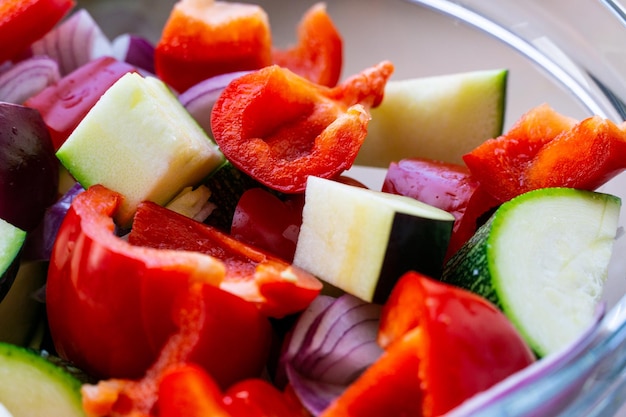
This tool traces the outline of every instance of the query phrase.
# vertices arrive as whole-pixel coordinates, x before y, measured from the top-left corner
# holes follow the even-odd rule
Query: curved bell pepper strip
[[[200,252],[220,259],[226,267],[225,277],[220,284],[220,288],[252,303],[265,315],[278,318],[304,310],[322,289],[322,283],[317,278],[285,261],[266,252],[243,243],[216,228],[181,215],[151,202],[140,203],[135,216],[132,229],[128,236],[129,241],[132,245],[157,247],[164,249]]]
[[[236,79],[227,86],[214,105],[211,116],[211,125],[215,140],[228,160],[239,169],[269,188],[286,193],[300,193],[305,189],[308,176],[332,178],[351,167],[365,138],[370,117],[367,109],[380,103],[386,83],[394,69],[391,63],[385,61],[352,77],[332,89],[314,84],[286,69],[275,65],[264,68]]]
[[[488,140],[463,157],[464,161],[472,174],[490,194],[503,203],[522,193],[535,189],[555,186],[594,190],[621,172],[626,168],[626,131],[611,121],[595,116],[580,121],[561,115],[546,105],[541,105],[524,114],[509,131],[500,137]]]
[[[59,230],[50,260],[46,292],[48,320],[54,345],[60,355],[88,373],[100,378],[140,377],[155,360],[168,339],[177,329],[177,320],[173,313],[189,298],[190,282],[203,282],[200,293],[205,303],[202,324],[190,358],[205,367],[219,383],[226,386],[240,379],[260,374],[267,360],[272,336],[270,322],[252,304],[217,287],[224,278],[226,268],[222,262],[204,254],[133,246],[113,234],[114,225],[112,217],[121,202],[121,196],[97,184],[78,195],[72,204]]]
[[[336,86],[340,78],[343,62],[343,40],[339,32],[328,14],[324,3],[316,3],[304,15],[297,28],[298,38],[298,45],[288,49],[273,48],[272,53],[272,63],[287,68],[299,75],[315,83],[330,87]]]
[[[288,388],[283,392],[266,380],[258,378],[253,378],[238,382],[227,389],[223,397],[223,402],[231,417],[310,417],[310,415],[295,396]]]
[[[501,203],[490,195],[470,173],[466,166],[458,164],[419,158],[408,158],[390,164],[383,182],[382,191],[411,197],[449,212],[455,217],[455,221],[446,255],[446,259],[456,252],[476,231],[491,211]]]
[[[163,28],[161,36],[155,47],[155,71],[160,78],[179,92],[183,92],[199,82],[216,75],[243,70],[255,70],[271,64],[271,34],[267,13],[258,5],[208,0],[180,0],[174,6]]]
[[[42,37],[56,25],[77,3],[73,0],[3,0],[0,4],[0,63],[9,60],[18,60],[21,54],[25,55],[30,45],[37,40]]]
[[[416,272],[408,272],[400,278],[382,309],[378,340],[384,351],[383,355],[372,365],[323,413],[321,417],[355,416],[422,416],[427,417],[443,415],[467,399],[531,364],[535,359],[530,349],[503,313],[486,300],[473,293],[441,283]]]

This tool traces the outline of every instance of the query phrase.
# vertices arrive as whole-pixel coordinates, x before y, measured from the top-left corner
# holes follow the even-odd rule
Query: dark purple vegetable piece
[[[55,154],[49,132],[39,112],[26,106],[3,102],[0,105],[0,218],[26,231],[30,231],[36,228],[41,221],[47,207],[54,203],[57,197],[59,164]]]

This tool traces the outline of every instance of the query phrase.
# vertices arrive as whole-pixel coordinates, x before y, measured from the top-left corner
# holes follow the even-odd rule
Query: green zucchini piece
[[[539,356],[545,356],[564,347],[575,339],[592,321],[596,307],[601,298],[617,232],[621,200],[614,195],[566,188],[545,188],[523,194],[503,204],[477,232],[447,263],[443,271],[442,280],[478,293],[498,305],[514,324]]]
[[[303,210],[303,220],[298,239],[293,263],[315,275],[324,282],[369,302],[384,303],[397,279],[407,270],[414,270],[436,278],[440,276],[454,220],[453,216],[449,213],[411,198],[370,190],[316,177],[309,177],[305,193],[305,204]]]
[[[504,123],[508,70],[504,69],[493,69],[458,73],[402,80],[392,80],[387,83],[383,100],[380,106],[370,110],[372,118],[368,126],[368,133],[354,164],[387,168],[390,162],[409,157],[421,157],[455,163],[462,163],[462,156],[486,140],[498,136],[502,133]]]
[[[0,343],[0,380],[5,382],[0,385],[0,403],[15,417],[55,417],[59,416],[72,417],[85,416],[82,406],[82,399],[80,390],[81,382],[62,368],[57,366],[35,352],[18,346],[6,343]]]
[[[20,255],[26,239],[26,232],[10,223],[0,218],[0,302],[4,299],[14,282],[17,274],[20,262]]]

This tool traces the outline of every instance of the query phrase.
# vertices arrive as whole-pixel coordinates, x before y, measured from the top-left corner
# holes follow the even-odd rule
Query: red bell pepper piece
[[[309,417],[310,415],[291,391],[290,392],[288,387],[286,391],[281,391],[267,381],[259,378],[253,378],[238,382],[227,389],[223,398],[223,402],[231,417]]]
[[[390,164],[383,182],[382,191],[411,197],[430,205],[437,207],[450,213],[455,217],[455,221],[446,257],[447,259],[458,250],[476,231],[491,211],[500,204],[495,198],[490,195],[470,173],[466,166],[438,161],[418,158],[408,158]]]
[[[408,272],[399,279],[382,311],[379,332],[379,343],[385,350],[380,359],[369,368],[323,413],[322,417],[351,416],[435,416],[444,414],[465,400],[529,365],[535,360],[531,350],[503,313],[485,299],[473,293],[431,279],[415,272]]]
[[[488,140],[467,154],[463,158],[471,173],[487,191],[500,201],[504,202],[520,194],[537,188],[554,187],[567,187],[594,190],[621,172],[626,168],[626,132],[614,123],[596,116],[579,121],[561,115],[546,105],[541,105],[529,111],[506,133],[500,137]]]
[[[53,28],[76,4],[74,0],[3,0],[0,4],[0,63],[9,60],[19,59],[20,54],[25,54],[29,46]]]
[[[324,86],[333,87],[338,83],[341,75],[343,60],[343,40],[341,35],[328,14],[324,3],[317,3],[306,12],[298,26],[298,44],[292,48],[286,49],[274,48],[272,52],[273,64],[288,68],[295,73],[311,81]]]
[[[290,263],[293,261],[299,231],[302,221],[302,211],[304,204],[304,194],[289,195],[283,200],[263,188],[252,188],[243,193],[234,211],[231,229],[231,235],[238,240],[267,251]]]
[[[220,388],[215,382],[202,368],[190,364],[186,364],[167,371],[161,378],[158,388],[158,397],[157,404],[159,417],[233,417],[225,408],[222,399],[223,395]]]
[[[25,102],[25,106],[33,108],[40,112],[49,130],[55,149],[59,148],[88,112],[107,89],[126,73],[137,71],[133,66],[110,57],[101,57],[83,65],[54,84],[46,88]]]
[[[177,331],[179,319],[175,314],[190,297],[190,282],[204,282],[199,292],[203,303],[203,317],[188,358],[206,368],[220,385],[227,386],[238,380],[260,374],[268,358],[271,339],[271,326],[256,306],[219,288],[226,269],[223,262],[203,254],[189,252],[161,250],[134,246],[115,236],[112,217],[121,203],[121,196],[97,184],[78,195],[72,203],[59,230],[51,256],[46,289],[48,321],[54,344],[59,354],[90,374],[102,378],[134,378],[142,376],[159,355],[168,338]]]
[[[391,63],[383,62],[352,77],[336,87],[328,88],[313,83],[280,66],[270,66],[238,78],[229,84],[213,106],[211,125],[215,140],[226,157],[239,169],[266,186],[285,193],[299,193],[305,189],[307,177],[312,175],[332,179],[351,166],[365,138],[370,117],[367,109],[377,105],[381,102],[385,86],[394,69]]]
[[[163,29],[161,37],[155,47],[155,69],[157,76],[181,93],[199,82],[216,75],[237,71],[255,70],[271,64],[271,35],[268,18],[264,10],[257,5],[219,1],[211,2],[204,2],[188,0],[180,0],[175,4]]]
[[[227,271],[220,285],[223,290],[243,298],[257,305],[262,313],[271,317],[281,317],[304,310],[322,289],[322,283],[312,275],[268,253],[243,243],[216,228],[194,220],[150,202],[144,202],[139,205],[133,223],[133,227],[128,237],[130,244],[204,253],[222,260]]]

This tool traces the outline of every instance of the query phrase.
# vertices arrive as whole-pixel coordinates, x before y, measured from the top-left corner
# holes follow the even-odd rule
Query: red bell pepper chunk
[[[383,62],[376,66],[365,70],[333,88],[324,87],[313,83],[279,66],[270,66],[242,76],[230,83],[217,100],[212,110],[211,125],[215,140],[226,157],[239,169],[266,186],[285,193],[298,193],[304,190],[308,176],[334,178],[352,165],[367,133],[367,127],[370,117],[367,109],[377,105],[381,102],[385,86],[394,69],[390,62]]]
[[[25,102],[25,106],[33,108],[40,112],[49,130],[55,149],[59,148],[88,112],[107,89],[126,73],[137,71],[133,66],[110,57],[101,57],[83,65],[54,84],[46,88]]]
[[[267,251],[288,262],[293,262],[299,230],[302,222],[302,211],[304,204],[304,194],[296,194],[288,196],[283,200],[263,188],[252,188],[243,193],[234,211],[231,229],[231,235],[238,240]]]
[[[227,389],[223,398],[223,402],[231,417],[309,417],[310,415],[289,389],[285,391],[281,391],[269,382],[265,380],[257,378],[253,378],[238,382]]]
[[[139,205],[128,240],[132,244],[137,245],[204,253],[223,260],[226,270],[225,276],[219,286],[224,290],[256,304],[262,313],[271,317],[281,317],[304,310],[321,291],[323,285],[317,278],[273,255],[243,243],[216,228],[181,215],[151,202],[144,202]]]
[[[328,14],[324,3],[317,3],[306,12],[298,26],[298,44],[292,48],[286,49],[273,48],[272,53],[272,63],[287,68],[295,73],[311,81],[324,86],[333,87],[338,83],[341,74],[343,61],[343,40],[339,32]]]
[[[580,121],[561,115],[546,105],[541,105],[524,114],[509,131],[500,137],[488,140],[463,157],[464,161],[472,174],[490,194],[503,203],[520,194],[537,188],[556,187],[567,187],[594,190],[621,172],[626,168],[626,132],[614,123],[596,116]]]
[[[438,161],[418,158],[408,158],[390,164],[383,182],[382,191],[411,197],[430,205],[437,207],[450,213],[455,217],[455,221],[446,257],[447,259],[453,254],[474,234],[485,218],[491,211],[501,203],[490,195],[470,173],[466,166]]]
[[[436,281],[415,272],[408,272],[399,279],[382,311],[379,332],[379,343],[385,350],[382,356],[323,413],[323,417],[349,416],[434,416],[443,415],[467,399],[531,364],[535,359],[531,350],[503,313],[485,299],[471,292]]]
[[[158,397],[157,404],[159,417],[233,417],[225,408],[222,401],[223,396],[220,388],[215,382],[202,368],[190,364],[186,364],[169,370],[161,377],[158,389]]]
[[[268,18],[264,10],[257,5],[219,1],[212,2],[189,0],[180,0],[175,4],[163,29],[161,37],[155,47],[155,72],[164,81],[180,92],[184,91],[203,80],[219,74],[248,70],[255,70],[271,64],[271,35]]]
[[[53,28],[76,4],[74,0],[3,0],[0,4],[0,63],[9,60],[19,59],[20,54],[25,54],[29,46]]]
[[[97,184],[77,196],[72,203],[59,230],[50,261],[46,291],[48,320],[53,342],[59,354],[90,374],[100,378],[134,378],[142,376],[160,354],[165,343],[179,329],[180,319],[175,312],[182,310],[190,296],[190,283],[204,283],[199,291],[203,303],[202,320],[196,332],[189,358],[207,369],[220,385],[227,386],[238,380],[260,374],[268,358],[271,339],[271,325],[253,304],[218,288],[226,269],[223,262],[203,254],[179,251],[172,251],[134,246],[115,236],[112,217],[121,203],[121,196]]]

